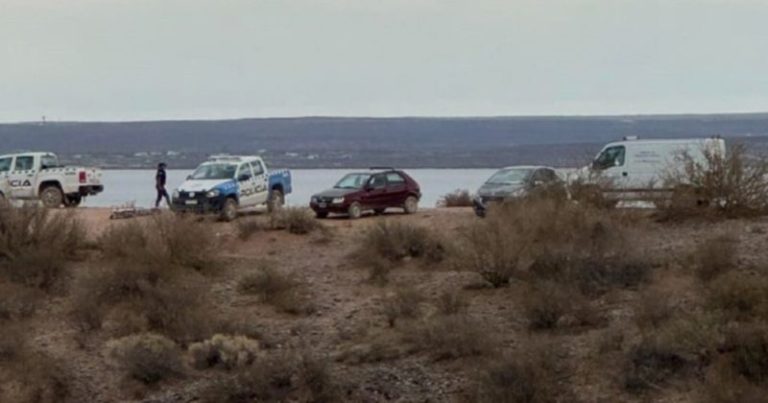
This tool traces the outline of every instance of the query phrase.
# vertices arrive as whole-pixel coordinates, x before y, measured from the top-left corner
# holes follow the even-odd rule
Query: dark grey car
[[[510,166],[499,170],[486,181],[479,189],[473,203],[475,212],[479,217],[484,217],[489,205],[507,200],[524,197],[534,189],[542,187],[559,186],[564,186],[564,182],[558,175],[554,168],[543,166]]]

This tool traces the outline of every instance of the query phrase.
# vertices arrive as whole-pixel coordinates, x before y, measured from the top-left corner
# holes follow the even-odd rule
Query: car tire
[[[413,214],[417,212],[418,210],[418,200],[417,198],[413,196],[409,196],[406,200],[403,207],[406,214]]]
[[[227,198],[224,203],[221,210],[220,214],[220,218],[224,221],[229,222],[235,220],[237,216],[238,205],[236,200],[232,198]]]
[[[377,208],[379,209],[374,209],[374,213],[377,215],[382,215],[387,210],[384,208]]]
[[[353,202],[349,207],[347,211],[350,219],[356,219],[360,218],[362,214],[362,210],[361,205],[357,202]]]
[[[271,194],[268,203],[267,207],[269,212],[271,213],[276,211],[283,207],[284,203],[284,196],[281,190],[274,190]]]
[[[64,196],[60,188],[56,186],[46,186],[40,193],[40,199],[44,207],[49,208],[59,208],[62,204],[64,200]]]
[[[316,212],[316,217],[320,219],[324,219],[328,217],[329,213],[327,212]]]

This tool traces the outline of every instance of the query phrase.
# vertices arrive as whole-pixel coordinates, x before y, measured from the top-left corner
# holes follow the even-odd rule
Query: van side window
[[[16,161],[14,171],[28,171],[33,169],[34,165],[34,156],[20,156],[16,157]]]
[[[593,163],[593,168],[598,170],[602,170],[607,169],[612,167],[623,166],[625,161],[625,146],[612,146],[614,147],[609,147],[603,150]]]
[[[0,159],[0,172],[7,172],[10,170],[12,161],[12,157],[8,157],[10,158],[6,158]]]

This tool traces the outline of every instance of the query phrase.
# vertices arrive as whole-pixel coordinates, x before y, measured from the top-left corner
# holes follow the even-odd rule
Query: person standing
[[[166,171],[166,163],[160,163],[157,170],[156,177],[156,184],[157,196],[155,206],[155,208],[159,208],[161,202],[163,197],[170,208],[171,202],[168,194],[166,190],[166,182],[167,178]]]

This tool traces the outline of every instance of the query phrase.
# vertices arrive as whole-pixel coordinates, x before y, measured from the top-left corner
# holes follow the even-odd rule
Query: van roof
[[[724,141],[720,138],[688,138],[686,139],[632,139],[615,141],[608,144],[606,146],[614,145],[629,144],[627,143],[636,144],[691,144],[689,143],[699,144],[712,141]]]

